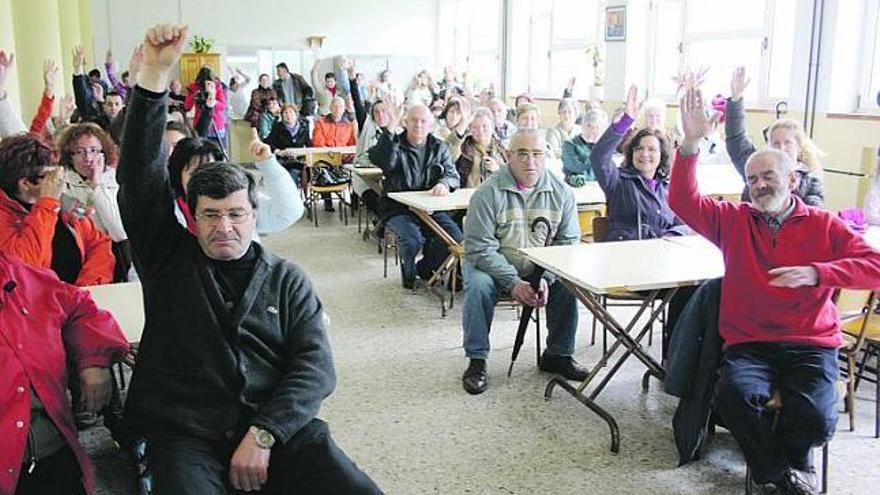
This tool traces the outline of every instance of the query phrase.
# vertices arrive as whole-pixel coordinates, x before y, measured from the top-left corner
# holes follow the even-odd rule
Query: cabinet
[[[215,77],[221,77],[221,55],[218,53],[183,53],[180,59],[180,79],[185,87],[194,80],[200,68],[206,65],[212,67]]]

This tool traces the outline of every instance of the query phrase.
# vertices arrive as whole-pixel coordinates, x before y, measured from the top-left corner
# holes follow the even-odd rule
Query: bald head
[[[421,104],[414,104],[408,108],[404,121],[407,139],[410,144],[414,146],[421,146],[425,144],[428,134],[433,131],[435,120],[433,115],[429,108]]]

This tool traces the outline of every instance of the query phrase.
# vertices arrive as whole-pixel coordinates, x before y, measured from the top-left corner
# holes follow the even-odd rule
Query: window
[[[655,0],[652,4],[652,14],[654,22],[653,53],[649,54],[651,94],[672,98],[677,90],[672,78],[687,68],[693,70],[708,69],[703,87],[708,94],[728,94],[731,75],[737,66],[745,66],[752,81],[745,96],[749,101],[764,102],[789,97],[794,46],[797,0],[672,0]]]
[[[438,57],[441,67],[452,66],[458,73],[467,72],[469,81],[479,89],[493,84],[496,89],[500,88],[501,67],[502,0],[449,0],[439,3]]]
[[[535,96],[559,98],[571,77],[577,77],[577,89],[584,91],[592,85],[594,78],[592,58],[587,52],[597,40],[597,22],[600,3],[580,0],[511,0],[511,31],[509,62],[509,87],[512,94],[529,93]]]
[[[864,48],[862,81],[856,111],[876,113],[880,110],[880,0],[873,0],[865,3],[865,25],[862,45]]]

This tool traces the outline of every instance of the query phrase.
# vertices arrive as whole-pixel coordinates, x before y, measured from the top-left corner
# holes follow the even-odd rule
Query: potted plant
[[[198,35],[194,35],[190,43],[190,45],[195,53],[210,53],[213,47],[215,42],[213,39]]]
[[[604,47],[599,41],[588,46],[586,50],[587,57],[590,57],[593,70],[593,85],[588,92],[591,99],[604,100],[604,95],[603,85],[604,83]]]

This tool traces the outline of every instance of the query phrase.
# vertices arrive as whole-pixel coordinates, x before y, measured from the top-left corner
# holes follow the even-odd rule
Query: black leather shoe
[[[477,395],[486,391],[488,387],[488,378],[486,368],[486,360],[482,359],[470,359],[470,362],[462,377],[462,383],[464,390],[473,395]]]
[[[582,366],[570,356],[561,356],[544,353],[541,358],[539,368],[544,371],[559,374],[569,380],[579,381],[583,381],[587,378],[589,371],[586,367]]]

